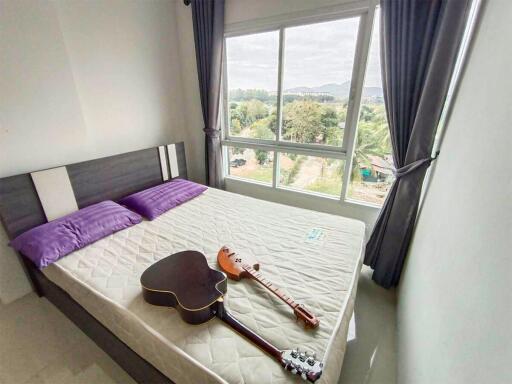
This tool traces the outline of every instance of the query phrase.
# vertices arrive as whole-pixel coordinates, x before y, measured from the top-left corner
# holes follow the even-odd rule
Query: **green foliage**
[[[283,136],[286,140],[290,140],[294,142],[305,143],[312,143],[317,142],[322,130],[321,127],[320,106],[317,104],[310,101],[295,101],[285,105],[283,112]]]
[[[263,139],[267,139],[269,140],[274,139],[275,135],[274,134],[268,127],[268,125],[267,121],[261,120],[260,120],[251,125],[251,137],[256,138]]]
[[[257,100],[267,104],[274,103],[276,102],[276,96],[271,96],[266,90],[258,89],[251,89],[245,90],[239,89],[229,90],[229,101],[242,101]]]
[[[255,152],[255,155],[259,165],[263,165],[267,162],[268,158],[268,151],[261,150],[257,149]]]
[[[266,120],[267,120],[267,125],[268,127],[274,135],[274,136],[277,135],[277,129],[278,125],[277,118],[277,111],[276,107],[274,107],[269,115]]]
[[[232,135],[240,135],[241,131],[241,125],[240,120],[231,118],[231,123],[230,130]]]
[[[277,97],[276,92],[272,94],[265,90],[261,89],[249,89],[245,90],[239,89],[233,89],[229,91],[229,101],[240,102],[254,100],[258,100],[269,105],[275,105],[277,101]],[[334,96],[328,95],[306,95],[302,96],[297,94],[283,94],[283,101],[285,103],[292,102],[296,100],[309,100],[321,103],[332,103],[336,100]]]
[[[341,177],[321,177],[316,180],[312,183],[306,186],[305,189],[310,191],[322,193],[332,195],[339,195],[341,190],[341,184],[342,182]]]
[[[267,166],[265,167],[260,167],[256,169],[251,171],[250,175],[245,176],[251,179],[263,182],[270,183],[272,182],[273,172],[273,171],[272,167]]]
[[[251,123],[252,123],[260,119],[262,119],[268,116],[269,112],[267,107],[263,102],[259,100],[254,99],[245,103],[245,104],[247,108],[247,116],[250,122]]]
[[[348,106],[347,102],[344,102],[344,103],[337,105],[336,108],[339,120],[339,121],[344,122],[346,121],[347,116],[347,112]]]
[[[327,95],[317,96],[284,95],[282,135],[285,140],[301,143],[311,143],[338,146],[342,143],[347,111],[347,101],[341,102]],[[278,125],[276,95],[271,95],[265,90],[238,90],[229,91],[230,134],[234,135],[269,140],[275,139]],[[383,102],[368,99],[363,101],[357,130],[352,179],[357,182],[361,180],[360,166],[370,166],[369,154],[382,157],[391,153],[391,147],[385,110]],[[337,166],[337,172],[332,172],[332,160],[327,159],[321,170],[327,169],[327,175],[323,175],[305,188],[319,192],[337,194],[342,178],[335,175],[342,175],[343,162]],[[305,156],[289,154],[289,158],[294,161],[292,168],[281,173],[283,183],[289,185],[295,182],[305,159]],[[256,160],[261,167],[269,160],[269,152],[256,150]],[[256,173],[262,173],[260,181],[267,181],[267,176],[271,178],[272,170],[262,167]],[[243,149],[236,148],[237,153],[243,153]]]
[[[335,108],[329,105],[325,105],[309,100],[297,100],[285,105],[283,109],[283,137],[287,140],[302,143],[313,143],[333,145],[337,145],[341,144],[342,136],[343,132],[339,125],[341,120]]]
[[[374,155],[382,157],[391,153],[391,145],[388,126],[385,113],[385,109],[383,104],[367,104],[362,106],[360,115],[360,119],[357,131],[357,140],[355,150],[356,165],[369,165],[368,155]]]
[[[291,169],[281,171],[281,175],[283,184],[288,185],[292,185],[295,180],[298,174],[303,163],[306,159],[306,156],[300,155],[295,155],[294,163]],[[291,158],[289,154],[288,156]]]
[[[283,97],[283,103],[285,104],[298,100],[307,100],[320,103],[331,103],[335,102],[335,97],[330,95],[310,95],[304,96],[293,94],[284,94]]]
[[[277,120],[275,107],[270,114],[269,111],[270,107],[259,100],[253,99],[248,101],[244,101],[239,103],[231,103],[229,111],[230,115],[230,133],[233,135],[241,135],[243,130],[249,130],[252,131],[243,135],[245,136],[249,135],[251,137],[273,139],[275,134],[271,134],[277,130]],[[255,130],[260,132],[264,136],[257,136]],[[266,128],[268,132],[262,131],[262,127]]]
[[[354,182],[362,182],[361,166],[369,167],[371,163],[368,155],[373,155],[383,157],[391,153],[391,145],[384,103],[370,103],[366,102],[361,108],[359,122],[357,130],[356,144],[354,154],[354,158],[351,177]]]
[[[248,118],[247,113],[248,111],[247,106],[242,104],[238,105],[232,103],[230,107],[230,128],[232,134],[239,134],[243,128],[245,128],[248,124]],[[233,109],[233,104],[235,106]]]

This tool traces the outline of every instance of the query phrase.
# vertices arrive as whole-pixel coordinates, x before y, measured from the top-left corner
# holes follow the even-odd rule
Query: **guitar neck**
[[[295,301],[284,293],[277,287],[270,282],[269,280],[265,279],[261,273],[257,271],[249,265],[242,265],[243,269],[250,274],[252,278],[256,280],[259,283],[264,286],[292,308],[294,309],[299,305]]]
[[[222,301],[217,301],[217,307],[216,316],[233,328],[237,332],[245,337],[255,344],[261,349],[272,356],[280,363],[282,363],[282,351],[277,348],[269,342],[258,335],[244,325],[235,318],[227,311],[225,310],[224,305]]]

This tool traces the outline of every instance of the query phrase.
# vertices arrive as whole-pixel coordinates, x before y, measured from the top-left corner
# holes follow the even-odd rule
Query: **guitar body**
[[[323,363],[317,360],[314,355],[310,355],[297,349],[287,350],[280,350],[248,328],[235,318],[224,308],[223,297],[227,290],[227,279],[225,274],[210,268],[204,255],[196,251],[184,251],[169,256],[157,262],[145,270],[140,279],[144,298],[150,304],[175,308],[185,322],[192,324],[201,324],[215,317],[220,319],[271,356],[285,369],[293,374],[299,375],[305,380],[315,382],[322,375]]]
[[[171,257],[167,257],[157,262],[144,271],[141,277],[141,282],[144,300],[153,305],[175,307],[185,322],[192,324],[199,324],[207,321],[216,316],[218,300],[222,298],[227,289],[227,279],[223,273],[209,268],[206,259],[202,253],[195,251],[184,251],[176,254]]]

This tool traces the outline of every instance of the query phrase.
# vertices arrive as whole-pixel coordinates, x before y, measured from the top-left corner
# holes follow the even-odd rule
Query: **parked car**
[[[246,164],[246,160],[242,158],[238,158],[230,161],[230,164],[231,166],[236,168],[237,167],[244,166]]]

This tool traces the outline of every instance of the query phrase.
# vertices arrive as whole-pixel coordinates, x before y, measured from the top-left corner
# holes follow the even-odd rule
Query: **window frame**
[[[250,183],[256,183],[269,188],[296,192],[320,198],[333,199],[337,200],[342,204],[352,204],[380,209],[380,205],[348,198],[348,189],[352,168],[352,162],[355,146],[365,77],[374,23],[375,11],[379,4],[378,0],[355,1],[356,2],[281,15],[226,25],[224,37],[224,54],[222,66],[223,73],[222,88],[221,141],[223,153],[223,165],[224,177],[237,182]],[[286,28],[344,19],[359,17],[359,21],[345,125],[342,145],[338,147],[318,144],[306,144],[281,140],[282,132],[283,78],[285,42],[285,32]],[[227,58],[226,39],[233,37],[278,30],[279,36],[277,87],[277,116],[278,125],[275,139],[271,140],[231,136],[229,130],[229,116]],[[329,195],[308,191],[291,189],[279,184],[280,170],[279,153],[293,153],[303,155],[339,159],[345,162],[343,171],[341,191],[339,196]],[[246,148],[273,151],[273,176],[271,184],[263,184],[249,179],[245,179],[229,174],[229,166],[228,147]]]

